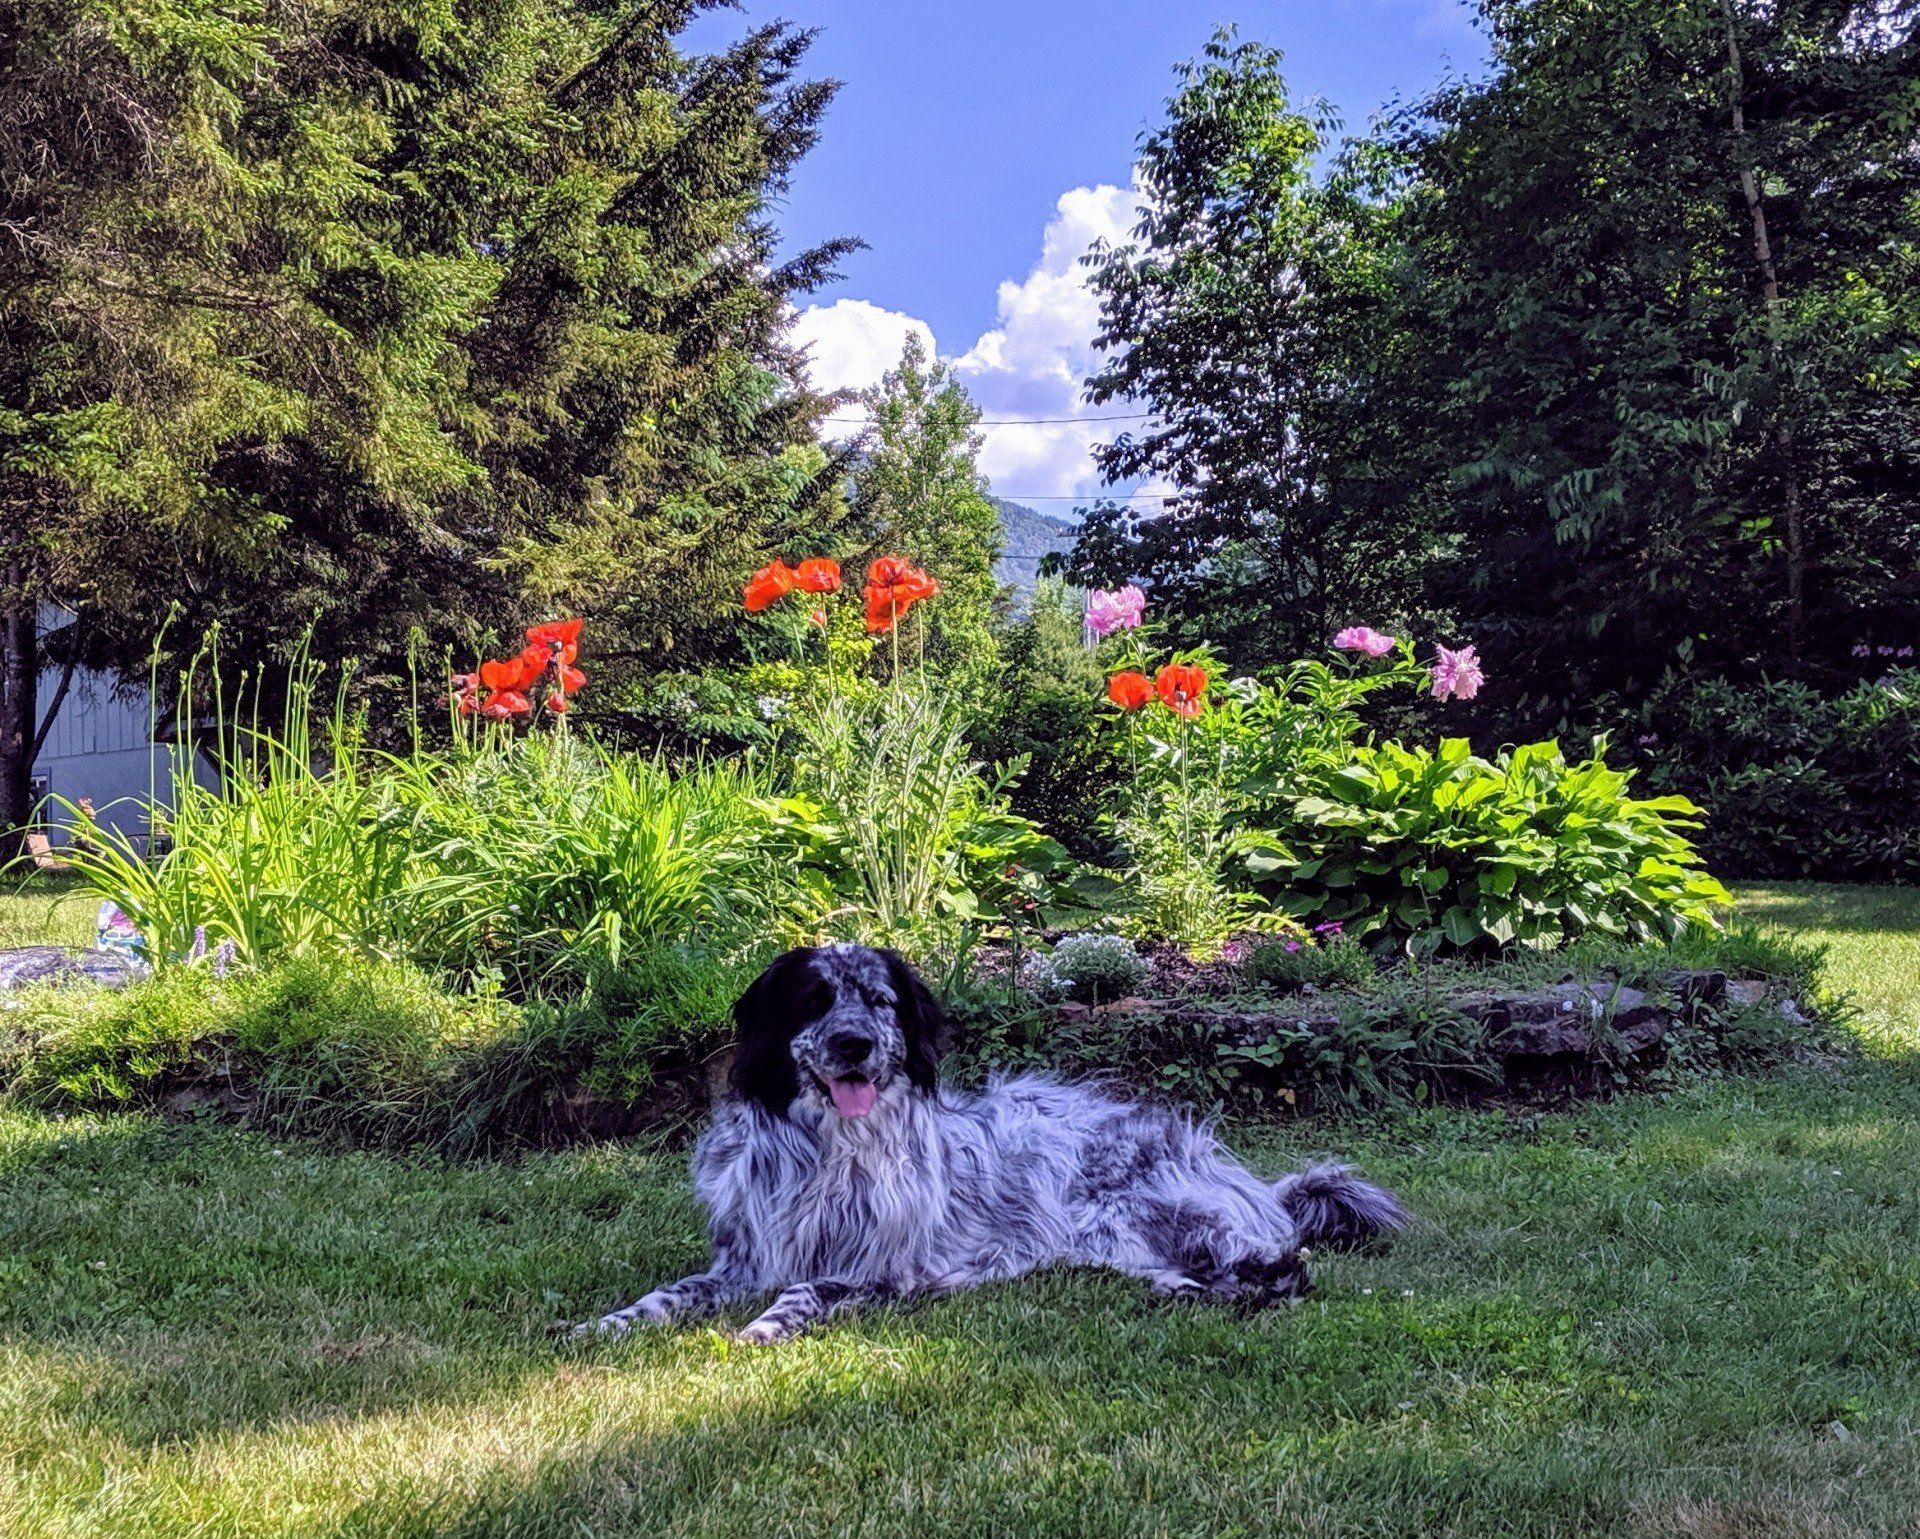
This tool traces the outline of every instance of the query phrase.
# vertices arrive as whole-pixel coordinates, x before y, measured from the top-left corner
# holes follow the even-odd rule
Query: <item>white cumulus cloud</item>
[[[1101,490],[1089,447],[1139,423],[1089,420],[1128,412],[1124,402],[1091,407],[1081,399],[1081,384],[1097,365],[1098,306],[1079,260],[1097,238],[1124,244],[1139,216],[1136,190],[1107,184],[1062,193],[1042,234],[1040,258],[1024,278],[1003,280],[997,289],[997,324],[960,352],[945,354],[986,418],[979,464],[998,494],[1017,499],[1093,498]],[[915,331],[938,353],[931,329],[919,319],[854,298],[802,310],[796,325],[796,339],[810,347],[810,378],[817,389],[870,388],[897,360],[908,334]],[[1066,512],[1065,501],[1041,501],[1046,511]]]
[[[799,313],[790,337],[807,351],[809,382],[821,391],[848,389],[865,391],[879,384],[887,371],[898,364],[909,336],[917,334],[931,355],[936,349],[932,330],[923,320],[858,299],[843,298],[824,306],[811,306]],[[863,415],[859,406],[849,406],[838,409],[830,436],[843,436],[857,429],[839,420]]]

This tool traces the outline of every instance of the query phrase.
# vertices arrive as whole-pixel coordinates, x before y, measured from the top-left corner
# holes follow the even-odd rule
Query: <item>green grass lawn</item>
[[[0,1534],[13,1535],[1009,1535],[1779,1535],[1914,1534],[1920,1502],[1920,894],[1826,886],[1750,891],[1753,912],[1828,939],[1866,1050],[1847,1061],[1539,1116],[1437,1110],[1365,1123],[1233,1129],[1234,1141],[1266,1170],[1330,1146],[1402,1190],[1422,1219],[1387,1255],[1326,1261],[1317,1294],[1297,1310],[1254,1317],[1151,1302],[1142,1286],[1109,1276],[1050,1275],[904,1311],[868,1311],[777,1349],[740,1349],[708,1330],[562,1348],[543,1334],[549,1318],[586,1316],[698,1264],[704,1247],[678,1154],[628,1147],[471,1166],[318,1152],[217,1127],[0,1111]]]
[[[90,945],[94,938],[97,901],[68,875],[23,877],[12,873],[0,873],[0,949],[42,944]]]

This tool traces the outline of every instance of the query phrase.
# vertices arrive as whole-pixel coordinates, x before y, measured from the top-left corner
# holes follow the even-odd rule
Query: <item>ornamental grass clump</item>
[[[790,567],[779,559],[755,573],[743,588],[743,608],[779,622],[779,604],[794,591],[815,596],[805,627],[789,626],[796,637],[816,630],[826,641],[822,686],[803,692],[784,716],[782,794],[770,800],[783,864],[796,889],[793,939],[849,939],[928,956],[957,941],[964,927],[1007,909],[1021,887],[1066,862],[1063,850],[1008,808],[1007,793],[1020,766],[992,767],[974,757],[964,707],[917,671],[903,672],[900,648],[902,621],[941,592],[939,580],[902,556],[882,555],[871,562],[860,590],[865,656],[886,635],[892,667],[884,685],[858,674],[843,680],[835,673],[835,599],[843,581],[839,564],[813,557]]]

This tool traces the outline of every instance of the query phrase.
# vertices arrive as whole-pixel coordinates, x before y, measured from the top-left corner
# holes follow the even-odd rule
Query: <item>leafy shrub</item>
[[[1288,937],[1262,941],[1250,950],[1241,965],[1248,981],[1254,985],[1280,989],[1297,989],[1306,984],[1318,988],[1361,988],[1379,982],[1379,970],[1363,947],[1341,932],[1321,937]]]
[[[1666,680],[1621,735],[1646,767],[1648,783],[1658,788],[1685,787],[1708,809],[1700,844],[1716,867],[1750,879],[1811,877],[1871,882],[1920,880],[1920,670],[1901,668],[1840,693],[1824,693],[1799,681]]]
[[[1031,981],[1039,990],[1090,1005],[1108,1003],[1131,994],[1147,975],[1147,965],[1128,938],[1114,933],[1089,931],[1064,936],[1045,957],[1036,957]]]
[[[1129,787],[1113,826],[1120,853],[1119,901],[1132,929],[1143,936],[1169,940],[1196,956],[1211,956],[1235,932],[1259,925],[1266,916],[1267,903],[1233,879],[1231,864],[1265,843],[1230,825],[1228,792],[1214,779],[1187,784],[1143,779]]]
[[[1002,643],[1003,672],[982,701],[971,736],[978,752],[989,762],[1024,762],[1027,767],[1009,791],[1011,809],[1046,828],[1076,855],[1089,859],[1104,854],[1100,836],[1106,805],[1126,766],[1112,735],[1097,730],[1106,708],[1103,693],[1106,672],[1084,644],[1082,617],[1058,582],[1042,581],[1030,597],[1027,615],[1010,625]]]
[[[1554,741],[1523,746],[1490,761],[1474,755],[1464,739],[1448,739],[1435,751],[1389,743],[1354,748],[1346,766],[1309,778],[1306,790],[1283,796],[1252,814],[1275,844],[1248,857],[1249,870],[1296,918],[1342,922],[1347,934],[1425,954],[1441,949],[1561,945],[1591,933],[1636,940],[1671,936],[1690,924],[1712,924],[1715,908],[1732,902],[1726,890],[1703,870],[1685,832],[1696,825],[1697,808],[1680,796],[1636,800],[1626,794],[1631,774],[1611,769],[1597,757],[1570,765]]]

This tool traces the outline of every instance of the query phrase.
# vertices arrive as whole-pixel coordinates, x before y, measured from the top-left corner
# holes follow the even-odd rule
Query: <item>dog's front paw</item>
[[[672,1311],[665,1293],[656,1291],[647,1295],[629,1306],[602,1316],[598,1320],[579,1323],[571,1329],[576,1340],[599,1337],[620,1337],[637,1327],[664,1325],[671,1321]]]
[[[763,1345],[777,1343],[796,1333],[797,1327],[782,1319],[762,1315],[734,1333],[733,1339],[737,1342],[750,1345]]]

